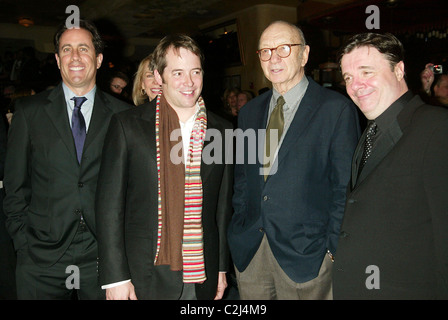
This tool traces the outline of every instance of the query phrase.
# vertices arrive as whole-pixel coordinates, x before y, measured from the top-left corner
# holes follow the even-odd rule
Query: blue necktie
[[[72,131],[76,148],[78,162],[81,163],[82,152],[86,136],[86,126],[84,118],[81,112],[81,107],[83,103],[88,99],[84,97],[74,97],[70,100],[74,100],[75,104],[72,116]]]

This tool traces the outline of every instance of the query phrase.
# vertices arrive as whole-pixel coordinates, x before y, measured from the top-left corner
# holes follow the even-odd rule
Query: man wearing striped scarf
[[[193,39],[184,35],[174,35],[163,38],[154,52],[153,67],[156,80],[162,87],[162,93],[153,101],[118,115],[111,121],[103,152],[103,159],[98,186],[97,217],[99,252],[99,276],[108,299],[221,299],[226,287],[226,273],[229,263],[226,235],[226,228],[232,212],[231,202],[233,167],[224,161],[226,147],[225,130],[233,128],[230,123],[208,111],[201,96],[203,82],[202,53]],[[209,142],[211,133],[220,133],[223,143],[214,150],[214,162],[206,161],[203,151]]]

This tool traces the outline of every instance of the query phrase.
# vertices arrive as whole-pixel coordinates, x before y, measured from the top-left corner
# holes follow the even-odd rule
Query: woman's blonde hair
[[[135,105],[137,106],[147,102],[148,96],[145,91],[142,88],[143,76],[144,78],[145,73],[149,71],[152,72],[150,68],[151,63],[152,59],[152,54],[150,54],[141,61],[138,68],[136,74],[135,72],[134,78],[132,94],[132,99]]]

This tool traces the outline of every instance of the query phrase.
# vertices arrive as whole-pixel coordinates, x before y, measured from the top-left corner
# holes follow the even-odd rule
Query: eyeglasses
[[[263,61],[268,61],[271,59],[273,50],[276,50],[278,56],[282,58],[287,58],[291,53],[291,47],[294,46],[299,46],[303,44],[283,44],[281,45],[280,45],[275,48],[263,48],[256,51],[256,52],[259,56],[262,62]]]

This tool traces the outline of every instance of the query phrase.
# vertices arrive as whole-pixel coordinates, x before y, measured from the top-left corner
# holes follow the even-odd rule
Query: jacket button
[[[262,227],[261,227],[257,230],[260,232],[264,232],[264,228]]]
[[[82,214],[82,210],[81,209],[77,209],[73,212],[77,215],[81,215]]]
[[[269,198],[266,194],[263,198],[263,201],[267,201]]]
[[[349,200],[348,198],[348,203],[351,204],[355,203],[357,201],[354,199],[350,198]]]
[[[340,237],[343,238],[345,238],[349,236],[349,234],[347,232],[343,231],[340,232]]]
[[[79,182],[78,185],[79,188],[82,188],[84,186],[82,182]]]

